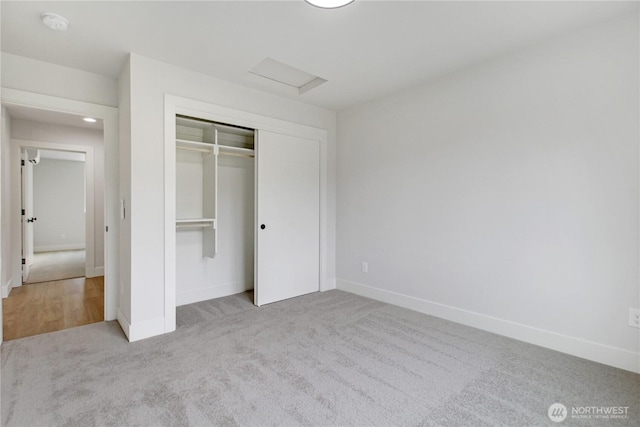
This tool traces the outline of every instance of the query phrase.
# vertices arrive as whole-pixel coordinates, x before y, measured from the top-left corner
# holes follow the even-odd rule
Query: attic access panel
[[[275,60],[270,58],[266,58],[248,72],[250,73],[297,89],[300,95],[322,84],[327,82],[327,80]]]

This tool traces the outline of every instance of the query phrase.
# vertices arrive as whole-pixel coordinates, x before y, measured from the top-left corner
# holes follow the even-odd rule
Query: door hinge
[[[25,209],[21,209],[21,215],[24,216],[25,214]]]
[[[24,258],[22,258],[22,265],[25,265],[26,263],[26,259]]]
[[[23,160],[21,160],[21,166],[25,166],[25,161]]]
[[[107,225],[105,228],[106,228],[106,232],[110,231],[109,230]]]

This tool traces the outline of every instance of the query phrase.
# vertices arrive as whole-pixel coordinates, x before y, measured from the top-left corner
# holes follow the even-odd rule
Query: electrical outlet
[[[364,261],[362,263],[361,270],[363,273],[367,273],[368,271],[368,262]]]
[[[640,328],[640,309],[629,308],[629,326]]]

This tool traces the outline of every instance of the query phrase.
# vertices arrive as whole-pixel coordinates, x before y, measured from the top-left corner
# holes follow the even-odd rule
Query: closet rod
[[[192,122],[199,125],[212,125],[223,131],[225,130],[229,130],[231,134],[234,134],[233,131],[238,131],[245,135],[253,134],[256,130],[251,128],[237,125],[233,125],[209,120],[196,118],[184,115],[178,114],[176,116],[177,118],[188,122]]]
[[[214,151],[212,150],[214,149],[204,148],[200,148],[181,146],[177,146],[178,149],[194,151],[206,153]]]
[[[198,148],[182,146],[178,146],[177,148],[183,150],[187,150],[200,152],[205,153],[209,153],[213,151],[212,149],[204,148]],[[226,152],[220,151],[219,155],[227,155],[231,156],[248,157],[252,158],[256,156],[252,154],[247,154],[230,152]]]
[[[254,158],[255,156],[256,155],[250,154],[239,153],[231,152],[226,152],[220,151],[219,155],[225,155],[241,157],[245,157]]]
[[[210,223],[204,224],[206,223],[195,223],[191,224],[176,224],[176,228],[206,228],[210,227],[213,228],[213,225]]]

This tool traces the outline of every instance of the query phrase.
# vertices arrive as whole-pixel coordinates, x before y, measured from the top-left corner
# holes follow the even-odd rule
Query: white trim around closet
[[[164,211],[165,219],[165,269],[164,273],[165,293],[165,332],[175,331],[176,325],[176,169],[175,136],[176,132],[175,117],[178,114],[259,130],[265,130],[287,134],[291,134],[319,141],[320,145],[320,224],[319,237],[320,243],[319,276],[320,292],[333,288],[333,284],[328,283],[327,264],[327,232],[328,202],[327,198],[328,164],[327,132],[326,130],[220,106],[165,93],[165,127],[164,142],[165,164],[164,175],[165,207]]]

